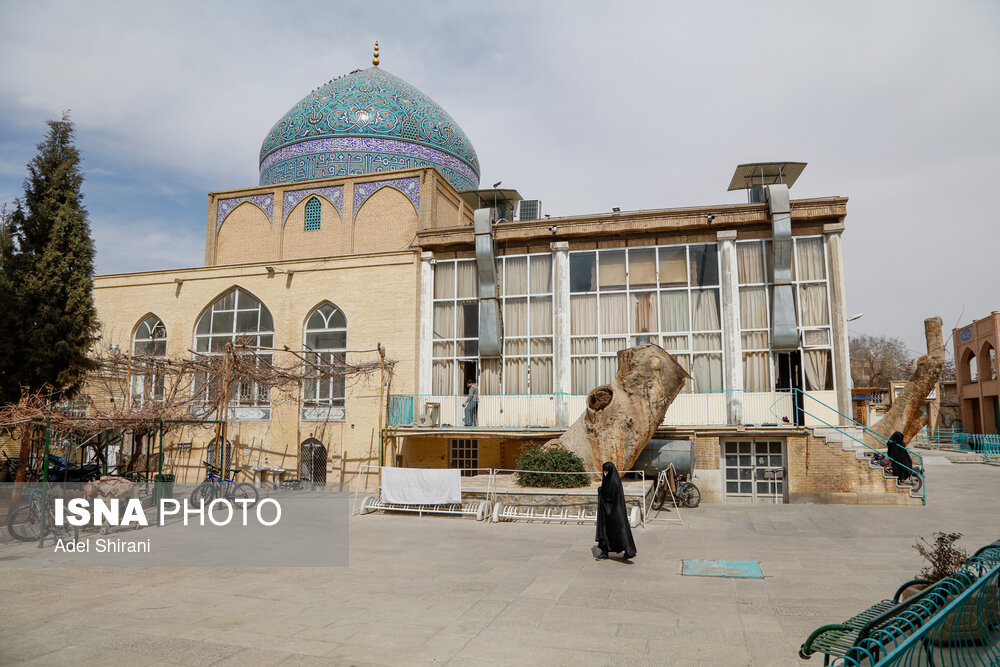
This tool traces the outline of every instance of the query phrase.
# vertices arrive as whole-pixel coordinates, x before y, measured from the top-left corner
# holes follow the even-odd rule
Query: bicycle
[[[686,480],[686,476],[675,472],[672,463],[666,469],[659,469],[650,509],[661,510],[669,495],[673,497],[676,506],[683,506],[689,508],[694,508],[698,506],[701,498],[700,491],[696,485]]]
[[[206,479],[193,490],[190,499],[193,506],[203,502],[206,506],[217,498],[224,498],[228,500],[249,500],[250,507],[258,502],[258,490],[250,483],[246,482],[238,483],[232,478],[222,478],[220,468],[208,462],[202,462],[206,470]],[[226,469],[234,476],[242,471],[238,469]]]
[[[79,528],[75,526],[56,524],[53,505],[51,496],[48,497],[47,507],[43,511],[42,502],[42,492],[38,489],[31,489],[28,504],[22,507],[9,516],[7,527],[10,535],[19,541],[27,542],[38,541],[41,536],[43,522],[46,535],[51,534],[55,539],[70,540],[76,541],[79,537]]]

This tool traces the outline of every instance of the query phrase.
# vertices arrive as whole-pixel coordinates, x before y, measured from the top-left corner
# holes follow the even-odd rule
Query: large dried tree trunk
[[[604,461],[613,461],[619,470],[628,470],[661,424],[667,409],[690,376],[671,355],[657,345],[649,344],[618,351],[618,372],[612,384],[596,387],[587,397],[587,405],[584,413],[563,435],[547,444],[560,444],[581,457],[587,470],[599,470]]]
[[[920,357],[915,370],[907,384],[903,386],[898,397],[894,398],[890,410],[871,429],[886,438],[896,431],[903,432],[904,443],[908,443],[927,423],[927,416],[921,410],[930,392],[937,386],[945,361],[945,351],[942,336],[942,318],[932,317],[924,320],[927,355]],[[881,445],[885,442],[876,442],[876,438],[869,436],[865,438],[870,446]]]

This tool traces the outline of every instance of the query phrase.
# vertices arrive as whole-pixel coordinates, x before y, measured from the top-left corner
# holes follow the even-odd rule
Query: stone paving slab
[[[848,617],[891,593],[920,570],[921,558],[911,547],[917,537],[940,530],[964,532],[963,546],[971,550],[1000,537],[995,511],[1000,467],[930,465],[927,506],[790,505],[786,506],[706,505],[683,513],[684,526],[652,522],[634,532],[639,553],[633,564],[592,560],[593,525],[481,524],[468,519],[376,514],[351,519],[351,566],[344,568],[187,568],[9,569],[0,580],[3,664],[366,665],[795,665],[797,648],[813,628]],[[718,579],[680,576],[681,559],[760,560],[764,580]],[[5,552],[25,545],[0,545],[0,559]]]

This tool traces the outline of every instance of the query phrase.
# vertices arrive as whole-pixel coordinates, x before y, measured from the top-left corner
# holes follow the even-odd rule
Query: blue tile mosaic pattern
[[[260,195],[256,195],[232,198],[219,200],[217,208],[217,231],[229,213],[242,203],[249,202],[254,204],[260,208],[268,217],[269,221],[273,226],[273,196],[269,194],[264,194]]]
[[[376,181],[356,184],[354,188],[353,203],[353,212],[354,218],[367,198],[383,187],[392,187],[398,190],[408,197],[418,212],[419,210],[419,178],[413,177],[409,178]]]
[[[298,203],[307,197],[314,194],[321,196],[328,200],[337,210],[341,217],[343,216],[343,206],[344,186],[333,186],[325,188],[314,188],[290,191],[286,191],[283,196],[282,213],[282,225],[283,227],[288,216]]]
[[[475,151],[464,132],[451,116],[426,95],[398,77],[380,68],[373,67],[335,79],[306,96],[276,123],[263,142],[260,153],[260,184],[266,185],[345,175],[369,173],[433,165],[459,190],[475,189],[479,181],[479,162]]]
[[[686,576],[718,577],[729,578],[749,578],[762,579],[764,578],[758,561],[723,561],[719,560],[683,559],[682,574]]]

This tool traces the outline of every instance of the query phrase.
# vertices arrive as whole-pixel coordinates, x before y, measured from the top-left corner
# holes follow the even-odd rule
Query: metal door
[[[725,441],[723,445],[724,471],[724,479],[727,503],[771,503],[780,504],[784,502],[785,482],[785,466],[782,440],[740,440],[738,441]]]

